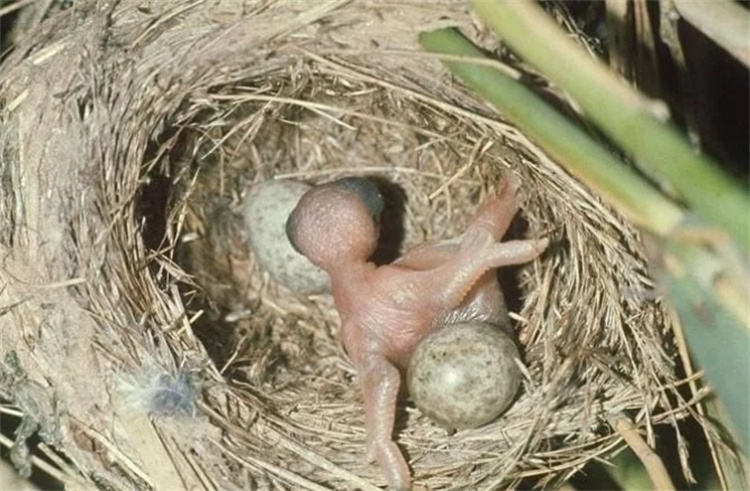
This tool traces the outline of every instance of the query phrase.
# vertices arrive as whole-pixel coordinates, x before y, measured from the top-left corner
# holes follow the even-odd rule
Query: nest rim
[[[204,184],[185,162],[203,159],[231,166],[241,147],[256,171],[219,192],[230,202],[217,205],[207,197],[201,207],[231,210],[242,202],[242,190],[264,178],[295,178],[314,182],[375,171],[406,188],[411,223],[405,243],[447,236],[459,229],[478,202],[496,185],[499,166],[523,176],[527,234],[551,233],[558,243],[542,261],[519,269],[523,310],[513,313],[527,365],[522,403],[488,426],[449,437],[410,407],[400,409],[407,416],[397,429],[399,444],[413,460],[417,481],[431,489],[451,489],[458,474],[466,478],[461,485],[495,486],[525,478],[565,479],[590,460],[623,447],[622,435],[610,431],[607,416],[638,413],[638,425],[675,424],[684,400],[666,401],[663,389],[676,385],[668,353],[669,321],[660,303],[622,296],[629,289],[638,293],[650,290],[644,254],[637,234],[625,221],[550,160],[540,149],[460,87],[434,82],[434,69],[421,75],[329,53],[331,46],[318,41],[317,52],[300,50],[296,40],[259,52],[253,60],[234,61],[243,68],[231,76],[209,63],[212,53],[206,50],[186,91],[162,94],[158,112],[148,97],[125,113],[142,119],[115,127],[133,132],[135,149],[109,148],[98,162],[106,169],[96,207],[112,218],[108,244],[121,252],[111,259],[94,240],[80,242],[93,250],[76,250],[84,277],[103,261],[103,278],[113,279],[126,303],[120,307],[90,284],[74,286],[76,298],[105,320],[99,338],[120,340],[121,347],[102,350],[118,369],[134,372],[154,360],[169,373],[200,372],[204,399],[195,407],[226,432],[223,441],[214,443],[225,462],[213,462],[217,469],[248,468],[313,490],[319,481],[372,488],[381,481],[378,469],[360,461],[364,438],[358,389],[338,340],[333,306],[325,295],[303,299],[273,285],[247,257],[237,262],[253,270],[247,281],[256,295],[251,305],[262,312],[258,325],[245,331],[246,343],[258,343],[261,365],[249,367],[243,381],[226,379],[227,367],[247,354],[229,350],[218,363],[189,329],[202,312],[189,306],[200,289],[193,274],[184,270],[175,252],[186,234],[196,234],[185,215],[194,195],[217,190],[228,182],[213,175]],[[419,148],[415,163],[431,158],[440,163],[434,173],[406,165],[331,165],[331,148],[321,149],[324,139],[310,136],[307,148],[300,128],[311,121],[318,124],[310,133],[338,130],[383,133],[358,151],[364,155],[387,140],[397,153]],[[143,239],[142,219],[159,213],[143,214],[144,182],[166,176],[175,190],[185,183],[175,202],[154,205],[167,216],[150,247]],[[273,343],[294,344],[295,335],[300,346],[286,346],[287,358],[321,349],[326,364],[297,363],[298,386],[289,385],[295,374],[286,374],[280,391],[263,382]],[[300,132],[292,140],[293,167],[256,165],[274,149],[256,135],[274,131],[274,125],[289,125]],[[84,239],[98,225],[79,212],[73,225]],[[576,309],[574,294],[602,310],[569,318]],[[134,333],[124,327],[150,309],[158,311]],[[303,458],[298,469],[280,467],[284,454]],[[278,442],[284,453],[267,458],[268,440]],[[201,136],[187,142],[176,137],[186,127]],[[330,147],[357,146],[361,141],[341,138]],[[573,337],[565,330],[579,323],[588,327]],[[301,320],[305,311],[326,328]],[[594,276],[586,263],[593,258],[600,263]],[[556,350],[568,350],[568,357],[549,355]],[[603,354],[583,349],[593,343]],[[307,155],[322,156],[314,166]],[[436,211],[438,205],[449,211],[447,216]],[[283,316],[297,320],[290,328]],[[111,117],[123,116],[109,107]],[[619,369],[602,369],[608,362]],[[645,365],[646,377],[637,376]],[[669,409],[659,413],[658,403]]]

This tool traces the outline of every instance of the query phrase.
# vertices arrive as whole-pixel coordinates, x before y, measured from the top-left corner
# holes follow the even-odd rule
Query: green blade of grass
[[[733,181],[710,159],[697,153],[681,134],[655,116],[652,103],[626,85],[603,65],[590,57],[534,3],[526,0],[506,1],[473,0],[472,5],[477,14],[516,52],[572,96],[590,118],[640,165],[650,173],[664,180],[675,189],[694,211],[708,222],[723,227],[738,244],[746,248],[750,247],[750,198],[747,187]]]
[[[642,179],[632,170],[623,165],[610,151],[590,138],[585,132],[568,120],[535,94],[513,78],[486,64],[478,64],[476,60],[487,61],[486,56],[456,29],[442,29],[436,31],[421,33],[419,39],[422,46],[429,51],[453,56],[443,61],[464,83],[494,105],[506,117],[544,148],[553,158],[562,163],[582,180],[597,189],[635,223],[660,235],[669,234],[682,220],[682,211]],[[461,57],[462,61],[456,61],[455,56]]]

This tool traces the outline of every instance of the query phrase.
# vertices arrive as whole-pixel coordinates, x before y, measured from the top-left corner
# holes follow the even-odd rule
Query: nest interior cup
[[[88,476],[95,473],[105,482],[168,489],[209,479],[220,488],[273,483],[303,489],[374,489],[383,482],[378,468],[364,459],[364,420],[359,385],[338,340],[338,319],[329,295],[299,296],[271,282],[252,256],[240,215],[249,188],[260,181],[287,178],[314,184],[345,176],[371,176],[380,182],[386,201],[381,260],[426,240],[454,237],[508,171],[520,177],[523,216],[510,235],[551,237],[551,246],[540,261],[501,273],[512,285],[508,304],[518,313],[515,331],[527,370],[517,401],[500,419],[486,426],[449,435],[410,406],[400,408],[395,438],[411,464],[417,489],[465,489],[480,483],[490,487],[530,478],[553,482],[574,474],[588,460],[621,448],[622,438],[609,429],[608,418],[628,410],[641,415],[640,424],[674,423],[680,415],[678,394],[662,388],[675,386],[669,320],[662,306],[646,294],[651,288],[640,238],[627,223],[482,102],[453,82],[436,59],[419,54],[416,32],[456,24],[483,46],[492,47],[496,41],[473,22],[463,2],[416,3],[255,1],[200,4],[179,0],[144,8],[139,1],[124,0],[111,7],[80,0],[24,38],[1,72],[4,129],[2,179],[12,189],[0,201],[0,246],[10,275],[0,293],[4,305],[25,304],[0,317],[0,341],[14,352],[28,380],[46,380],[59,404],[69,419],[56,440]],[[179,377],[188,371],[200,401],[192,420],[165,415],[154,423],[173,451],[166,452],[151,423],[131,406],[115,403],[119,378],[155,366]],[[97,437],[119,448],[115,468],[92,455]],[[175,452],[191,459],[198,472],[174,456]]]

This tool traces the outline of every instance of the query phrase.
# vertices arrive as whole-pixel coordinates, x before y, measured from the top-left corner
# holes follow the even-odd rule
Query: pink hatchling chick
[[[505,306],[493,268],[523,263],[535,259],[547,246],[547,239],[500,242],[518,208],[513,186],[506,182],[501,192],[482,207],[463,235],[457,239],[422,245],[414,249],[392,264],[377,266],[368,260],[376,249],[379,233],[379,217],[383,207],[383,199],[375,184],[363,178],[346,178],[310,189],[301,199],[287,221],[287,233],[294,247],[330,275],[334,299],[341,319],[343,343],[358,373],[364,394],[368,458],[376,458],[391,488],[397,490],[410,490],[411,476],[407,463],[392,437],[399,391],[411,354],[426,336],[447,322],[478,320],[507,325]]]

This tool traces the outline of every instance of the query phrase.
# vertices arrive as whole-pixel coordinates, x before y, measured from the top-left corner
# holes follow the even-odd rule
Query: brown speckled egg
[[[500,328],[492,324],[480,322],[464,322],[447,325],[431,334],[420,343],[413,355],[408,368],[408,388],[413,401],[422,412],[442,426],[451,430],[456,429],[475,428],[491,422],[507,409],[512,402],[520,385],[521,374],[513,358],[520,358],[518,350],[512,339]]]
[[[243,211],[243,215],[248,228],[250,246],[260,264],[275,281],[298,293],[305,294],[321,293],[330,291],[330,280],[327,273],[313,264],[293,248],[286,235],[286,222],[289,215],[295,207],[301,197],[311,186],[302,182],[291,180],[268,180],[253,186],[248,192]]]

